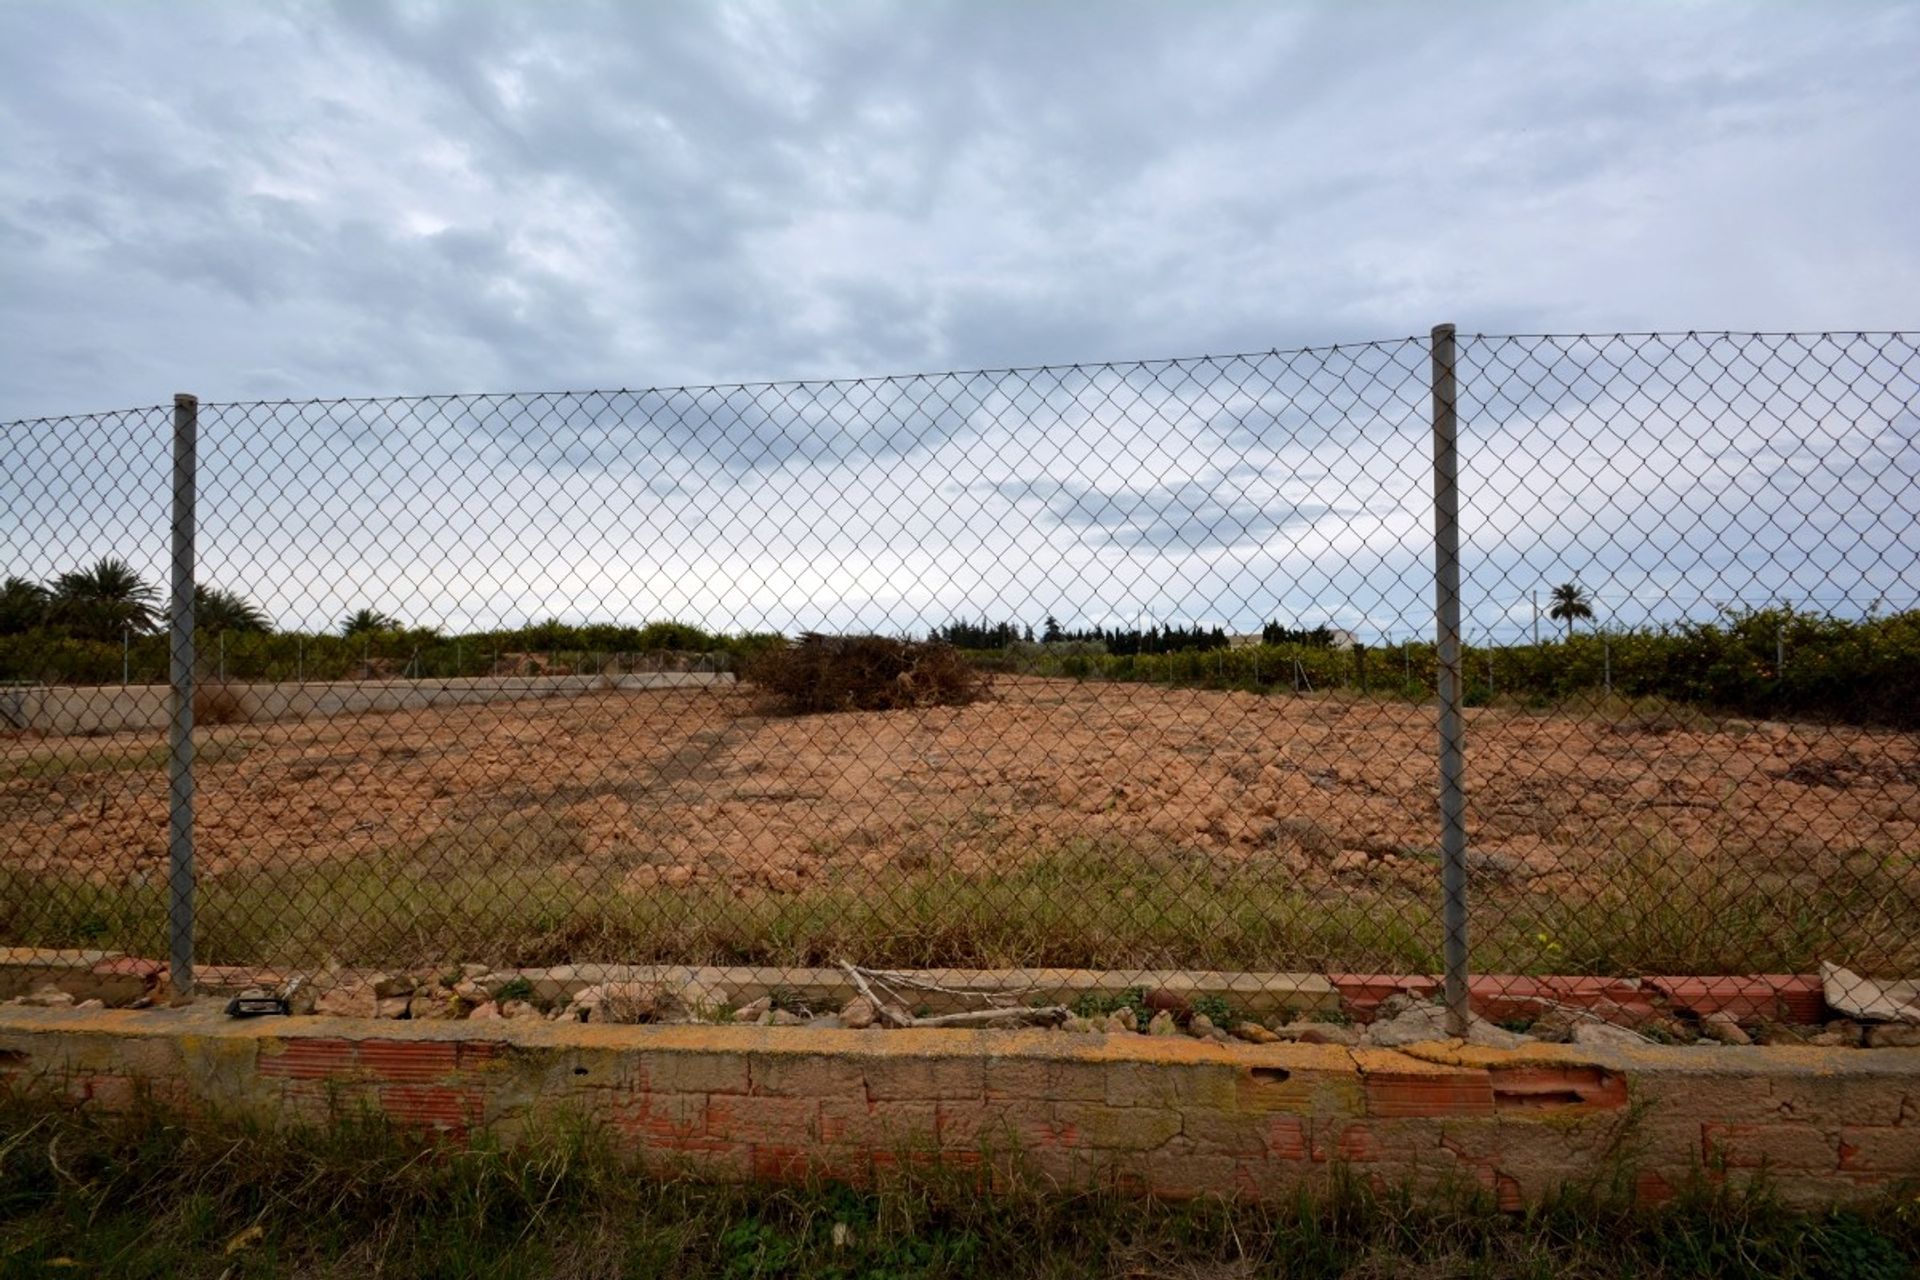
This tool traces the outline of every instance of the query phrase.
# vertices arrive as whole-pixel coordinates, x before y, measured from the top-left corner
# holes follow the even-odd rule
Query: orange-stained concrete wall
[[[1187,1039],[1023,1031],[850,1031],[718,1026],[618,1027],[547,1022],[417,1023],[308,1018],[230,1021],[208,1010],[48,1010],[0,1008],[0,1070],[13,1090],[56,1090],[95,1107],[128,1108],[146,1091],[171,1105],[317,1119],[338,1108],[364,1106],[458,1139],[484,1128],[508,1138],[536,1131],[565,1111],[597,1118],[641,1156],[669,1158],[722,1174],[785,1178],[810,1172],[858,1179],[907,1160],[969,1165],[1013,1161],[1074,1186],[1109,1180],[1162,1194],[1280,1195],[1341,1165],[1368,1178],[1422,1187],[1466,1178],[1515,1208],[1570,1180],[1623,1178],[1646,1200],[1659,1200],[1692,1177],[1745,1180],[1764,1168],[1772,1187],[1793,1204],[1848,1203],[1920,1174],[1920,1051],[1648,1046],[1624,1051],[1539,1045],[1508,1052],[1436,1044],[1393,1050],[1304,1045],[1224,1046]]]

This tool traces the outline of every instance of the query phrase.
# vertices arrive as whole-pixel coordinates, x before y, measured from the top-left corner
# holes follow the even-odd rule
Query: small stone
[[[417,991],[412,998],[410,1016],[414,1020],[450,1020],[458,1017],[461,1005],[450,990],[442,987],[422,992]]]
[[[493,1001],[486,1001],[474,1007],[468,1015],[468,1020],[476,1021],[499,1020],[503,1016],[499,1007]]]
[[[1172,1036],[1180,1034],[1176,1019],[1171,1011],[1163,1009],[1155,1014],[1148,1024],[1147,1033],[1152,1036]]]
[[[1865,1048],[1920,1047],[1920,1026],[1907,1024],[1878,1023],[1865,1027],[1863,1043]]]
[[[1231,1031],[1234,1036],[1245,1041],[1258,1044],[1273,1043],[1282,1039],[1279,1035],[1255,1022],[1247,1021],[1239,1021],[1232,1026]]]
[[[1528,868],[1523,858],[1496,850],[1484,849],[1468,849],[1465,860],[1468,872],[1491,877],[1506,877],[1521,874]]]
[[[1060,1029],[1066,1032],[1081,1034],[1091,1033],[1101,1029],[1093,1020],[1083,1016],[1070,1014],[1063,1022]]]
[[[738,1008],[733,1014],[735,1022],[746,1023],[756,1022],[772,1009],[772,1002],[770,997],[763,996]]]
[[[1209,1016],[1203,1013],[1194,1013],[1189,1020],[1187,1031],[1190,1036],[1201,1039],[1210,1039],[1216,1029],[1215,1025]]]
[[[497,999],[502,991],[514,984],[523,980],[522,976],[518,971],[492,971],[473,981],[491,999]]]
[[[411,997],[403,995],[376,999],[376,1017],[386,1019],[406,1019],[410,1017]]]
[[[837,1014],[818,1015],[806,1024],[813,1029],[841,1029],[845,1025],[842,1016]]]
[[[1558,1008],[1549,1008],[1541,1013],[1529,1028],[1529,1032],[1536,1040],[1553,1043],[1568,1043],[1571,1039],[1576,1020],[1568,1011]]]
[[[97,998],[91,998],[80,1002],[74,1007],[79,1010],[102,1009],[106,1007],[104,1000]]]
[[[1134,1010],[1130,1008],[1123,1008],[1110,1013],[1105,1020],[1105,1029],[1110,1033],[1132,1033],[1138,1031],[1138,1024]]]
[[[9,1003],[26,1007],[49,1008],[70,1008],[76,1003],[73,996],[67,992],[51,985],[44,985],[25,995],[18,997]]]
[[[410,995],[417,985],[412,977],[404,974],[399,975],[377,974],[370,980],[375,996],[381,999]]]
[[[1296,1024],[1298,1032],[1290,1037],[1299,1043],[1325,1045],[1354,1046],[1360,1044],[1361,1034],[1356,1028],[1334,1024]],[[1289,1031],[1295,1030],[1290,1026]]]
[[[477,979],[484,976],[491,971],[491,967],[485,964],[473,963],[464,963],[459,966],[459,970],[462,976],[467,979]]]
[[[1379,1002],[1372,1015],[1375,1022],[1392,1020],[1415,1008],[1424,1007],[1425,1003],[1408,992],[1395,992]]]
[[[850,1029],[864,1029],[873,1025],[877,1017],[877,1011],[872,1001],[861,995],[848,1002],[842,1009],[839,1016],[840,1024]]]
[[[781,1009],[772,1009],[762,1021],[762,1025],[777,1026],[796,1026],[805,1024],[808,1020],[795,1013]]]
[[[326,1016],[370,1018],[379,1016],[379,1001],[369,984],[355,983],[324,991],[317,996],[314,1008],[316,1013]]]
[[[507,1019],[520,1019],[537,1018],[541,1016],[538,1008],[527,1000],[509,1000],[498,1007],[500,1017]]]
[[[1350,849],[1337,852],[1330,861],[1329,870],[1336,875],[1366,870],[1371,860],[1370,856],[1365,850]]]
[[[1678,1019],[1665,1015],[1656,1015],[1642,1021],[1637,1028],[1656,1043],[1677,1044],[1690,1044],[1699,1039],[1694,1030]]]
[[[1647,1042],[1644,1037],[1631,1030],[1602,1022],[1580,1022],[1573,1027],[1571,1043],[1591,1047],[1643,1047]]]
[[[1700,1028],[1704,1038],[1726,1045],[1749,1045],[1753,1040],[1732,1015],[1724,1011],[1714,1011],[1701,1018]]]
[[[624,1023],[637,1023],[653,1021],[663,1010],[662,992],[658,984],[642,982],[616,982],[602,985],[595,1020]]]

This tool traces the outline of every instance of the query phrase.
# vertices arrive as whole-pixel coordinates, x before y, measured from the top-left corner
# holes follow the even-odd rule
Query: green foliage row
[[[531,654],[543,667],[594,671],[622,656],[670,652],[722,655],[722,663],[736,662],[779,642],[779,637],[755,634],[728,636],[673,622],[633,626],[547,622],[526,628],[448,636],[429,629],[370,629],[348,635],[197,630],[198,669],[203,678],[239,681],[344,680],[405,674],[421,680],[492,674],[505,655]],[[168,638],[163,634],[133,635],[128,644],[80,638],[50,628],[0,636],[0,683],[117,684],[125,671],[131,684],[164,683],[168,677]]]
[[[1753,718],[1799,717],[1920,729],[1920,610],[1850,621],[1785,607],[1725,611],[1712,621],[1598,634],[1587,632],[1539,644],[1463,647],[1462,671],[1468,705],[1484,705],[1498,697],[1547,708],[1608,687],[1625,698],[1655,698]],[[1418,699],[1434,696],[1437,664],[1435,646],[1418,642],[1340,650],[1310,642],[1209,651],[1129,655],[1060,651],[1046,646],[970,652],[975,665],[1003,672],[1269,692],[1343,689]]]

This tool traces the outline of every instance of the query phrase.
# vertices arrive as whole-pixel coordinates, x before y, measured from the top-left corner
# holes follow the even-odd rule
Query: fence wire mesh
[[[196,952],[203,965],[497,967],[603,962],[889,969],[1088,968],[1146,984],[1157,970],[1435,975],[1443,947],[1436,796],[1432,399],[1427,338],[1243,355],[842,380],[591,392],[202,404],[198,421]],[[1461,336],[1457,356],[1472,969],[1484,975],[1796,974],[1828,961],[1885,977],[1920,973],[1920,354],[1914,334]],[[169,409],[8,423],[0,610],[0,942],[166,955]]]

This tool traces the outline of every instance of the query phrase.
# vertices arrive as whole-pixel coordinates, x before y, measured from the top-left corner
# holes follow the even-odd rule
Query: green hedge
[[[1466,699],[1475,706],[1503,696],[1543,707],[1605,688],[1629,698],[1653,697],[1755,718],[1798,717],[1920,729],[1920,610],[1854,621],[1783,608],[1727,611],[1710,622],[1597,634],[1533,645],[1469,646],[1462,650]],[[1343,650],[1307,645],[1262,645],[1230,650],[1130,656],[1051,651],[1053,646],[970,653],[976,663],[994,670],[1068,678],[1147,682],[1192,687],[1286,690],[1364,689],[1371,694],[1423,698],[1434,695],[1436,660],[1432,644],[1403,644]]]

